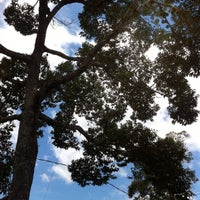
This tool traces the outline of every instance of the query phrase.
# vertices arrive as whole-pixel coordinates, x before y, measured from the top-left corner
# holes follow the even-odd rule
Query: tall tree
[[[17,0],[12,0],[10,4],[4,11],[5,21],[23,35],[36,34],[34,50],[32,54],[24,54],[7,49],[4,45],[0,44],[0,53],[5,55],[0,64],[1,84],[0,119],[1,125],[1,152],[6,151],[1,156],[2,178],[0,191],[10,200],[28,200],[33,179],[34,169],[38,151],[37,139],[42,135],[41,127],[52,126],[52,141],[55,146],[67,149],[71,147],[77,149],[83,148],[83,157],[73,161],[69,168],[72,174],[72,179],[83,186],[90,184],[100,185],[107,182],[111,178],[115,178],[113,174],[121,167],[133,162],[133,181],[129,188],[129,195],[138,199],[142,198],[153,199],[176,199],[185,200],[193,196],[191,185],[196,179],[193,171],[184,167],[184,162],[189,162],[191,157],[180,138],[172,134],[163,139],[159,138],[156,132],[146,127],[144,122],[153,119],[159,109],[155,99],[158,94],[168,98],[169,102],[168,112],[174,123],[178,122],[184,125],[190,124],[196,120],[198,113],[196,109],[197,103],[197,97],[194,91],[189,86],[186,76],[191,75],[198,76],[199,64],[199,47],[196,43],[199,39],[199,35],[195,35],[199,16],[199,4],[176,0],[172,1],[146,0],[38,0],[39,7],[36,11],[36,5],[32,6],[27,3],[20,5]],[[73,57],[61,52],[48,48],[45,43],[47,28],[60,10],[64,7],[77,2],[82,5],[84,10],[78,15],[82,31],[80,35],[86,39]],[[13,127],[13,120],[19,120],[19,129],[17,143],[14,156],[8,141]],[[152,44],[158,45],[163,50],[155,63],[150,62],[144,55]],[[47,53],[59,56],[67,60],[52,70],[49,66]],[[75,115],[84,116],[91,126],[85,131],[77,122]],[[51,118],[43,113],[49,108],[59,107],[55,118]],[[126,123],[121,123],[129,107],[132,111],[132,115]],[[75,135],[77,131],[85,137],[82,141],[78,140]],[[196,20],[194,24],[190,26],[189,20]],[[174,60],[175,56],[181,61]],[[184,21],[187,16],[189,21]],[[173,59],[168,60],[173,55]]]

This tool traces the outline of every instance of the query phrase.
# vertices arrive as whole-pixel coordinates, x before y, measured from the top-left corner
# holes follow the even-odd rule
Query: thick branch
[[[67,73],[67,75],[62,77],[61,79],[49,79],[45,80],[41,86],[39,94],[40,96],[40,100],[42,101],[51,90],[57,88],[62,84],[66,83],[75,79],[79,77],[87,68],[88,67],[81,67],[83,68],[78,68],[78,69],[71,72]]]
[[[46,47],[44,49],[45,53],[46,52],[60,57],[70,61],[80,61],[81,58],[79,57],[72,57],[68,56],[65,54],[59,51],[53,50]]]
[[[87,140],[90,140],[91,138],[83,128],[77,125],[73,125],[65,124],[59,121],[53,119],[49,117],[42,113],[40,115],[40,119],[41,119],[47,123],[49,125],[53,127],[63,127],[67,129],[69,129],[75,131],[79,131],[79,133],[83,135]]]
[[[21,115],[11,115],[13,116],[1,117],[0,118],[0,123],[4,123],[10,121],[16,120],[20,120]]]
[[[43,91],[48,91],[60,85],[73,80],[78,77],[87,70],[87,69],[91,63],[94,59],[98,52],[112,39],[116,37],[119,33],[123,31],[126,26],[130,23],[130,19],[134,18],[133,17],[134,11],[137,12],[138,12],[138,2],[139,1],[135,0],[126,11],[116,24],[115,26],[103,39],[99,40],[92,50],[88,53],[87,57],[84,58],[82,62],[79,62],[78,69],[70,73],[69,73],[65,76],[64,76],[60,79],[55,79],[47,82]],[[67,0],[59,2],[61,3],[60,4],[56,6],[60,8],[61,4],[64,4],[67,2],[69,2],[68,3],[72,1]],[[55,7],[54,9],[59,9]],[[51,11],[54,12],[56,11]]]
[[[114,31],[107,35],[104,39],[99,41],[96,45],[91,51],[85,59],[79,64],[79,68],[72,72],[67,74],[68,75],[64,76],[60,79],[51,80],[51,82],[49,82],[46,90],[52,89],[56,87],[61,84],[63,84],[67,82],[71,81],[77,78],[83,73],[85,72],[91,63],[94,59],[94,58],[99,51],[100,51],[103,46],[119,33],[119,30],[115,30],[115,33]]]
[[[17,59],[27,62],[30,60],[30,56],[26,54],[22,54],[8,49],[1,44],[0,45],[0,53],[1,53],[7,56]]]

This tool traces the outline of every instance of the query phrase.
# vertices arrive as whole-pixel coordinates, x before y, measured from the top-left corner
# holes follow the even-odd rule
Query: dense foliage
[[[5,21],[23,35],[36,34],[35,48],[32,55],[22,54],[11,51],[0,45],[0,53],[7,55],[0,62],[0,76],[1,80],[0,89],[0,121],[3,125],[1,127],[0,159],[1,173],[0,193],[10,195],[10,200],[14,200],[11,195],[17,192],[15,178],[24,156],[19,157],[22,152],[27,153],[34,168],[33,157],[37,157],[37,150],[33,153],[27,141],[42,136],[42,127],[49,126],[53,128],[51,133],[53,145],[66,149],[70,147],[83,150],[83,157],[73,161],[69,167],[73,180],[78,182],[82,186],[90,184],[99,185],[108,183],[108,179],[115,178],[115,173],[121,167],[132,162],[132,183],[129,187],[129,196],[135,199],[173,199],[184,200],[189,199],[194,195],[191,190],[191,186],[196,180],[194,173],[184,165],[191,160],[191,156],[184,144],[183,133],[172,133],[161,139],[155,131],[146,127],[145,122],[153,119],[160,107],[156,103],[156,97],[162,96],[168,99],[169,104],[167,109],[173,123],[178,123],[185,125],[195,122],[199,113],[196,109],[197,103],[197,96],[190,86],[187,80],[188,76],[199,77],[200,38],[199,33],[199,1],[169,1],[119,0],[78,0],[72,1],[68,0],[54,1],[40,0],[38,12],[35,7],[28,4],[20,5],[17,0],[12,0],[10,5],[4,11]],[[72,3],[80,3],[84,6],[79,16],[81,30],[80,35],[85,37],[85,41],[73,57],[51,49],[45,46],[45,38],[47,27],[61,8]],[[13,129],[12,120],[19,120],[20,124],[18,144],[15,154],[15,162],[13,166],[13,152],[9,141],[11,132]],[[145,53],[153,43],[162,49],[156,60],[152,62],[145,57]],[[59,56],[67,60],[52,70],[48,63],[48,57],[47,53]],[[76,116],[82,116],[88,121],[88,129],[84,130],[78,123]],[[54,120],[43,113],[50,108],[57,108]],[[122,123],[128,109],[132,111],[131,117]],[[82,141],[78,138],[76,132],[85,137]],[[11,189],[12,173],[14,177]],[[47,6],[51,3],[52,10]],[[34,147],[38,146],[33,143]],[[31,181],[27,185],[31,185]]]
[[[14,125],[11,124],[7,125],[0,127],[0,170],[0,189],[1,193],[7,194],[7,193],[9,189],[12,176],[12,172],[13,160],[12,162],[13,155],[12,144],[9,140],[11,136],[11,133],[13,126]]]

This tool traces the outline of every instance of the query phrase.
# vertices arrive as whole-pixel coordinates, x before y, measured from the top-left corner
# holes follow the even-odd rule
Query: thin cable
[[[132,10],[133,11],[138,9],[138,7],[137,0],[134,0],[130,5],[122,17],[121,17],[120,21],[123,21],[124,18],[127,18],[127,21],[130,20],[131,16],[129,16]],[[61,165],[67,167],[69,166],[63,163],[58,162],[47,159],[37,158],[36,156],[36,160],[42,161],[43,162],[47,162],[52,164]],[[117,190],[127,195],[128,195],[128,193],[122,189],[108,182],[107,184],[111,186]],[[47,194],[49,187],[49,186],[48,184],[47,188],[44,198],[44,200],[46,199]],[[61,23],[62,22],[63,24],[62,20],[58,19],[59,18],[55,18],[57,21]],[[35,5],[34,6],[36,5],[38,1],[37,1]],[[31,156],[27,156],[25,157],[29,157]],[[64,25],[66,25],[65,22]],[[24,154],[23,156],[25,156]]]
[[[37,158],[35,159],[43,162],[48,162],[49,163],[63,166],[68,167],[68,165],[60,162],[53,161],[48,159]],[[122,189],[121,189],[118,187],[108,182],[107,184],[111,186],[117,190],[121,192],[126,194],[127,196],[128,194],[128,193]],[[48,186],[45,194],[44,199],[45,200],[47,195],[46,193],[48,192],[49,186]],[[29,157],[30,159],[30,156],[26,155],[22,155],[25,157]]]
[[[56,162],[49,160],[45,159],[47,160],[43,159],[37,158],[37,160],[48,162],[54,164],[68,166],[65,164]],[[46,200],[48,191],[49,191],[51,181],[49,181],[47,185],[46,190],[44,196],[44,200]],[[51,172],[50,179],[51,180],[55,172],[55,171],[52,170]],[[60,158],[61,150],[60,148],[59,157],[57,158]]]
[[[127,196],[128,194],[128,193],[122,189],[108,182],[107,184],[111,186],[121,192],[126,194]]]
[[[45,159],[37,158],[37,160],[50,163],[60,165],[67,167],[69,166],[63,163],[57,162],[51,160]],[[107,184],[111,186],[121,192],[127,195],[128,195],[128,193],[122,189],[108,182]],[[44,200],[46,199],[45,197]],[[45,196],[46,198],[46,195]]]
[[[54,164],[61,165],[67,167],[69,166],[63,163],[58,162],[46,159],[39,158],[35,158],[40,161],[47,162]]]
[[[51,160],[45,159],[37,158],[37,160],[50,163],[60,165],[67,167],[69,166],[63,163],[57,162]],[[121,192],[127,195],[128,195],[128,193],[122,189],[114,185],[113,184],[108,182],[107,184],[111,186]]]

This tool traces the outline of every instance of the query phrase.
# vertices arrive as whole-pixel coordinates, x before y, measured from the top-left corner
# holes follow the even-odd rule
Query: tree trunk
[[[38,85],[39,67],[31,65],[29,69],[26,88],[26,93],[24,106],[21,117],[16,148],[15,150],[13,178],[10,191],[9,193],[8,200],[28,200],[29,198],[32,183],[33,179],[35,165],[38,151],[37,136],[37,121],[39,113],[39,109],[40,103],[37,96],[38,90]]]
[[[9,192],[8,200],[29,200],[29,197],[33,179],[35,165],[38,151],[37,136],[37,125],[40,109],[41,102],[42,100],[40,96],[39,79],[40,68],[41,60],[44,48],[46,33],[49,22],[46,17],[47,15],[47,6],[48,0],[39,0],[39,25],[33,53],[31,57],[31,61],[28,63],[28,75],[25,96],[25,100],[23,109],[20,121],[19,131],[14,161],[13,172],[13,178],[10,191]]]

